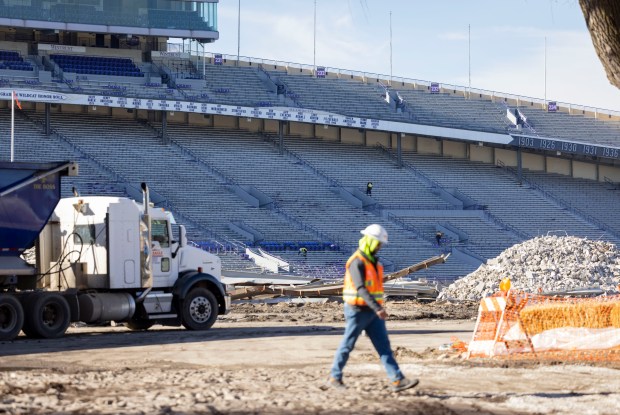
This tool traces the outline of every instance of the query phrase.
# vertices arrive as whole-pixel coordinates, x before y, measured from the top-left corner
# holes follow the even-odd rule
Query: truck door
[[[171,240],[170,225],[167,219],[152,219],[151,224],[152,250],[152,260],[153,282],[153,287],[166,287],[171,286],[171,282],[175,280],[177,276],[177,270],[171,255]]]

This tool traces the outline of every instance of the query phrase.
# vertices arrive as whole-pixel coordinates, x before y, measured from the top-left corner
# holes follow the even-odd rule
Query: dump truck
[[[13,340],[23,331],[26,336],[36,338],[55,338],[63,336],[71,322],[98,324],[123,321],[131,330],[146,330],[155,324],[183,326],[191,330],[207,330],[214,324],[218,315],[228,313],[231,299],[221,281],[221,262],[218,257],[188,244],[186,228],[175,223],[171,213],[150,203],[148,186],[142,183],[142,203],[129,198],[99,196],[60,198],[61,177],[78,175],[78,166],[74,163],[16,163],[0,162],[0,340]],[[23,258],[28,251],[34,251],[34,258]]]

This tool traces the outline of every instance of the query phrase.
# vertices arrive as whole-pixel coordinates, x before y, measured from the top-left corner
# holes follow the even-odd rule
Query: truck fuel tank
[[[131,318],[135,312],[136,306],[134,298],[128,293],[88,293],[81,294],[78,298],[80,313],[80,321],[88,323],[111,321],[125,321]]]

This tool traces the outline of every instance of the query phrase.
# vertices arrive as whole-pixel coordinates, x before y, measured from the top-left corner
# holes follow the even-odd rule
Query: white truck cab
[[[49,270],[40,281],[39,288],[60,291],[69,302],[71,320],[92,323],[104,321],[126,321],[130,329],[145,330],[154,324],[181,325],[193,330],[206,330],[213,325],[218,315],[229,312],[230,299],[221,283],[221,262],[219,257],[188,244],[185,229],[182,225],[176,225],[170,212],[149,205],[148,190],[144,184],[145,201],[141,203],[123,197],[74,197],[60,200],[46,226],[38,238],[38,269]]]

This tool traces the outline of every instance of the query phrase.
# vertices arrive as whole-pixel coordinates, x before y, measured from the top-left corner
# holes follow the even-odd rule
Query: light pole
[[[469,79],[468,88],[468,99],[472,98],[471,97],[471,26],[469,23],[468,28],[468,75]]]
[[[240,16],[241,0],[238,0],[238,39],[237,58],[237,66],[239,66],[240,52]]]
[[[545,111],[547,107],[547,98],[546,100],[547,94],[547,39],[545,35],[544,42],[544,99]]]
[[[389,14],[390,28],[390,87],[392,84],[392,68],[393,70],[392,61],[393,54],[392,51],[392,12],[391,10]]]
[[[313,55],[313,70],[316,77],[316,24],[317,4],[317,0],[314,0],[314,26],[313,34],[314,32]]]

